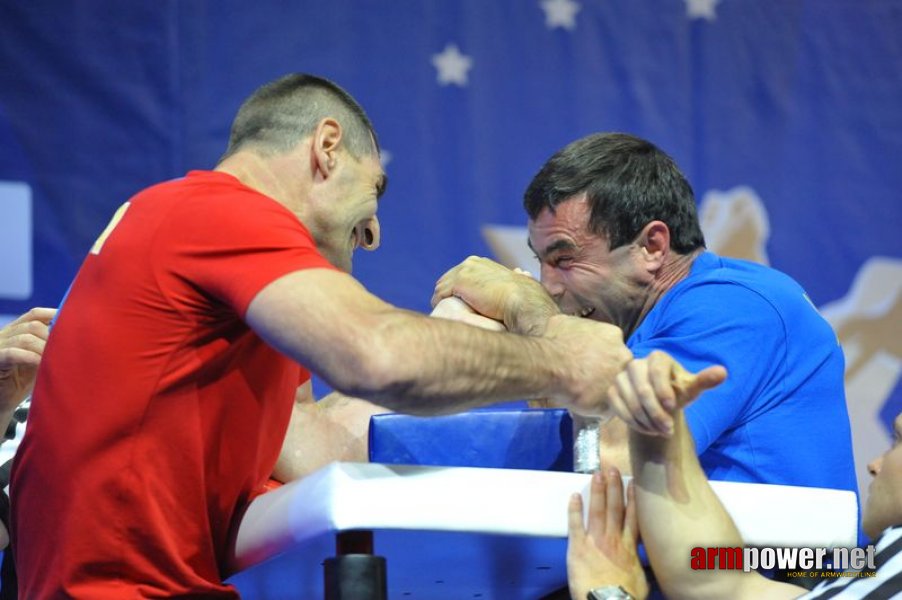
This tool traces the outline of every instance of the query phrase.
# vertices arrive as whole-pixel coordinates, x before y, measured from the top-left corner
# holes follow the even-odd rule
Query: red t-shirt
[[[286,273],[309,268],[334,268],[317,250],[309,233],[293,213],[224,173],[191,172],[186,178],[153,186],[134,197],[103,243],[87,257],[53,328],[37,382],[27,432],[17,456],[12,478],[14,548],[22,597],[32,599],[61,596],[96,599],[171,596],[238,597],[234,589],[221,583],[238,522],[249,500],[263,487],[277,459],[287,426],[296,389],[310,374],[262,341],[242,320],[250,302],[263,287]]]

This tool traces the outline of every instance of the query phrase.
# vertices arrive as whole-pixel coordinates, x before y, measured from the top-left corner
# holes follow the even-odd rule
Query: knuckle
[[[25,323],[23,328],[25,333],[37,335],[42,331],[44,326],[41,322],[32,320]]]
[[[653,399],[655,396],[654,392],[651,386],[646,383],[643,383],[636,386],[637,395],[641,398],[645,400]]]

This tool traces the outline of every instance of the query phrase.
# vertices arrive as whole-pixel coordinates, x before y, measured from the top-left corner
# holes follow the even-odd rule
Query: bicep
[[[368,343],[368,337],[375,329],[381,317],[395,309],[371,294],[359,283],[347,274],[329,269],[308,269],[290,273],[266,285],[251,301],[246,313],[246,320],[250,327],[268,343],[291,358],[313,370],[335,385],[335,379],[345,374],[353,375],[365,353],[375,351]]]

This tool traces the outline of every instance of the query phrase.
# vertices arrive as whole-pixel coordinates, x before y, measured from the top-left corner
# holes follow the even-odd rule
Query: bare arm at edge
[[[631,355],[623,344],[621,331],[613,326],[567,316],[553,316],[544,337],[530,337],[485,330],[400,309],[379,300],[348,274],[324,269],[311,269],[290,273],[269,284],[252,300],[246,315],[247,322],[268,343],[321,375],[333,388],[349,396],[362,398],[398,411],[419,414],[441,414],[510,399],[549,396],[587,415],[602,411],[606,406],[604,391]]]

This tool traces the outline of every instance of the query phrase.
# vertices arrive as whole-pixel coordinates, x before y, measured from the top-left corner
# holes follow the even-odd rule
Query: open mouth
[[[373,232],[367,227],[362,228],[362,230],[355,227],[352,231],[350,237],[354,248],[361,247],[371,247],[375,241]],[[361,234],[363,238],[361,241]]]

